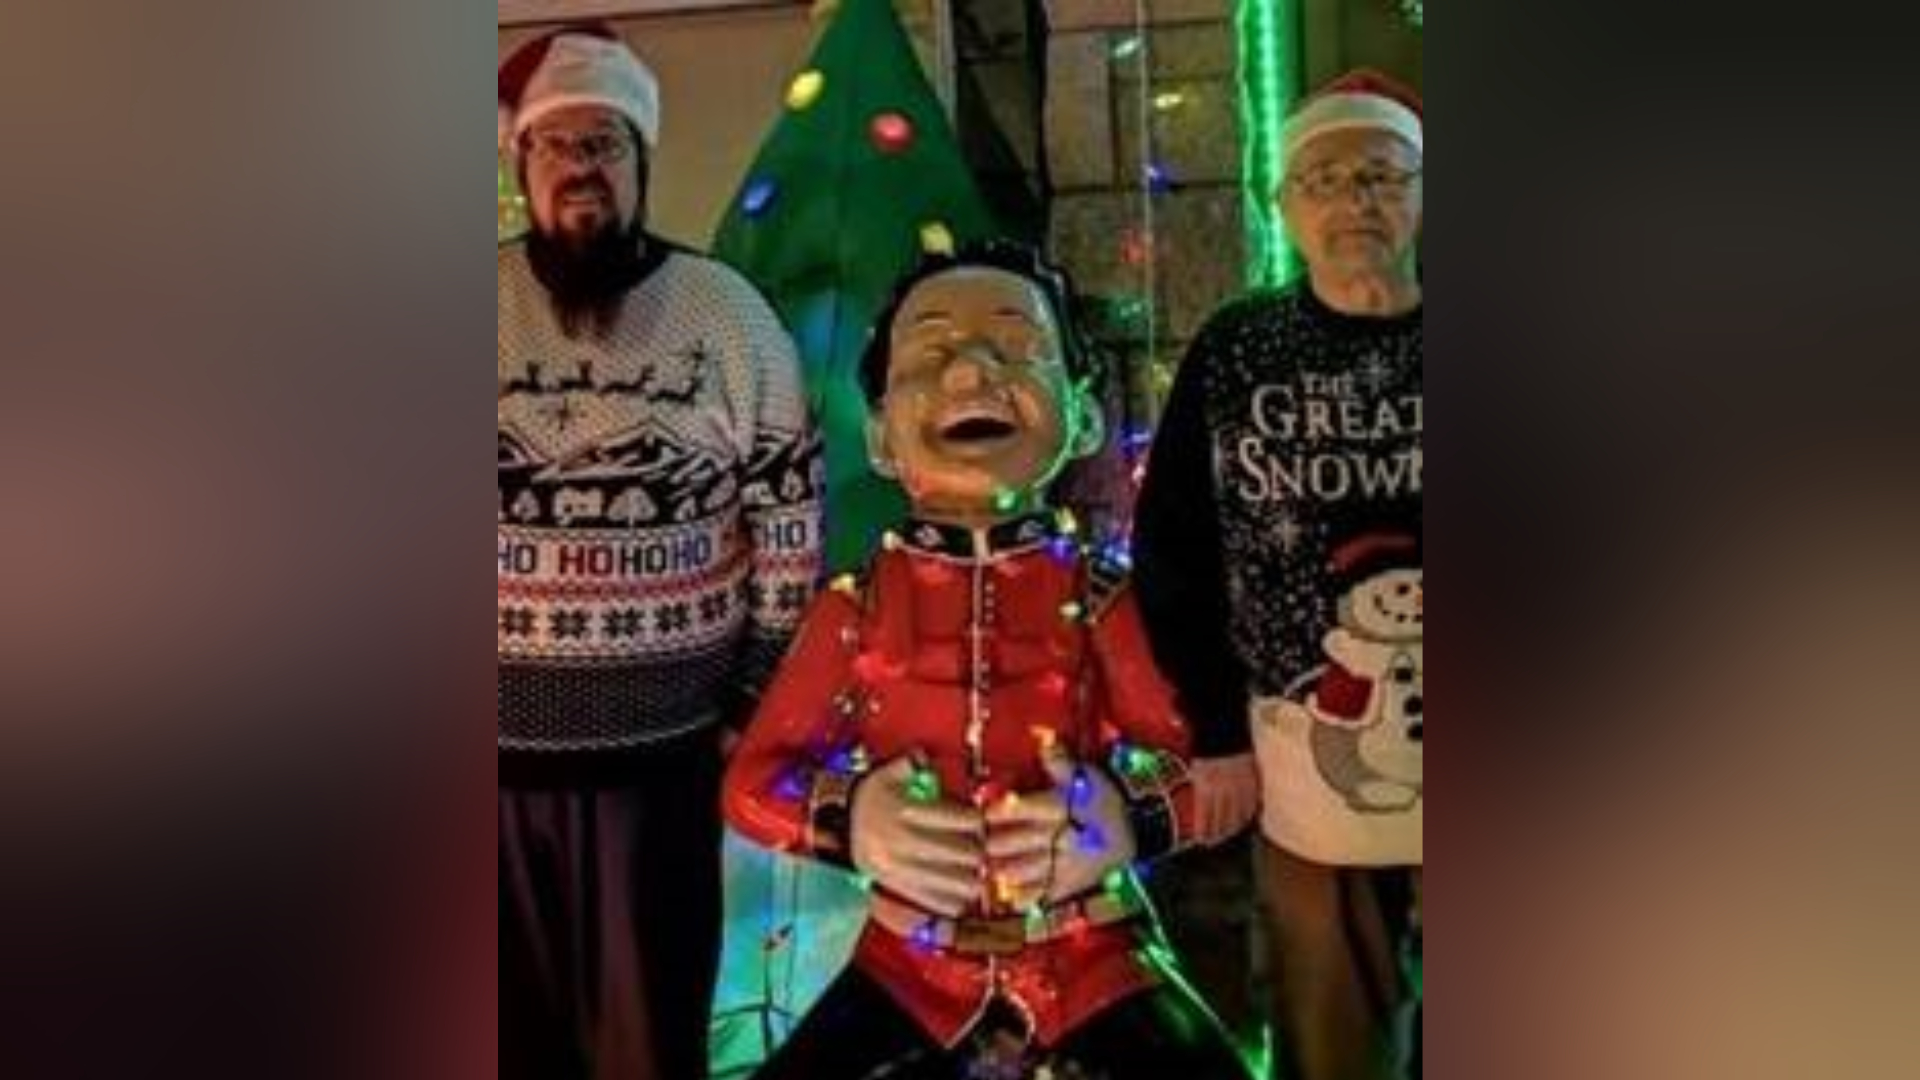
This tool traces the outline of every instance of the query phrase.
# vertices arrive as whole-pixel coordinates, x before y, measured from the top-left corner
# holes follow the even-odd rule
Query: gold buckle
[[[965,919],[955,921],[951,948],[957,951],[976,954],[1009,955],[1023,951],[1028,943],[1025,920],[1020,918],[1002,918],[998,919]]]

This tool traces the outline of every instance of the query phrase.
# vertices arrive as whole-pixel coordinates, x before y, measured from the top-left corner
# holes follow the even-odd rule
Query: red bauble
[[[870,138],[876,149],[885,154],[898,154],[907,150],[912,144],[916,134],[912,122],[904,115],[894,112],[885,112],[874,117],[869,128]]]

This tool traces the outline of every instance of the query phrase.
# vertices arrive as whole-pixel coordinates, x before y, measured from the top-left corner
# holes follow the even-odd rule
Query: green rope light
[[[1292,256],[1273,196],[1285,170],[1280,132],[1300,82],[1298,59],[1299,0],[1237,0],[1236,14],[1243,149],[1242,187],[1249,240],[1248,284],[1259,289],[1283,285],[1294,273]]]

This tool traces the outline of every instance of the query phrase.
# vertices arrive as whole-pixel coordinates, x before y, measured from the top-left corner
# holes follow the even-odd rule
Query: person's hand
[[[1195,804],[1197,841],[1208,846],[1216,845],[1234,836],[1251,822],[1258,810],[1260,799],[1260,784],[1255,758],[1251,752],[1233,756],[1196,759],[1190,768]]]
[[[1071,899],[1100,885],[1109,872],[1130,862],[1135,854],[1135,841],[1121,794],[1103,771],[1075,763],[1061,748],[1043,750],[1043,761],[1053,786],[1043,791],[1011,795],[987,807],[986,853],[992,867],[994,900],[1015,909]]]
[[[854,866],[880,886],[930,912],[954,918],[971,906],[982,896],[982,820],[975,808],[940,797],[914,760],[902,756],[874,771],[855,786],[851,801],[851,855]]]

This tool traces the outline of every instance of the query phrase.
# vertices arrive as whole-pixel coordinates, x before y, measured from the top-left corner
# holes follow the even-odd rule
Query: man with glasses
[[[1292,286],[1232,303],[1208,322],[1181,367],[1150,456],[1135,524],[1137,589],[1157,657],[1197,730],[1196,793],[1215,807],[1216,836],[1235,831],[1254,813],[1246,792],[1257,774],[1260,832],[1257,865],[1270,951],[1277,1075],[1294,1080],[1358,1080],[1417,1073],[1423,789],[1423,300],[1417,252],[1423,212],[1423,121],[1417,97],[1385,76],[1365,71],[1345,75],[1303,103],[1284,130],[1286,177],[1274,194],[1307,272]]]
[[[611,29],[591,25],[546,34],[515,51],[499,69],[500,135],[528,199],[532,232],[498,251],[498,476],[497,659],[502,1077],[694,1080],[707,1074],[708,1011],[720,951],[720,793],[723,732],[744,720],[790,638],[819,571],[819,457],[793,346],[768,304],[734,271],[646,232],[649,164],[660,130],[656,78]]]

